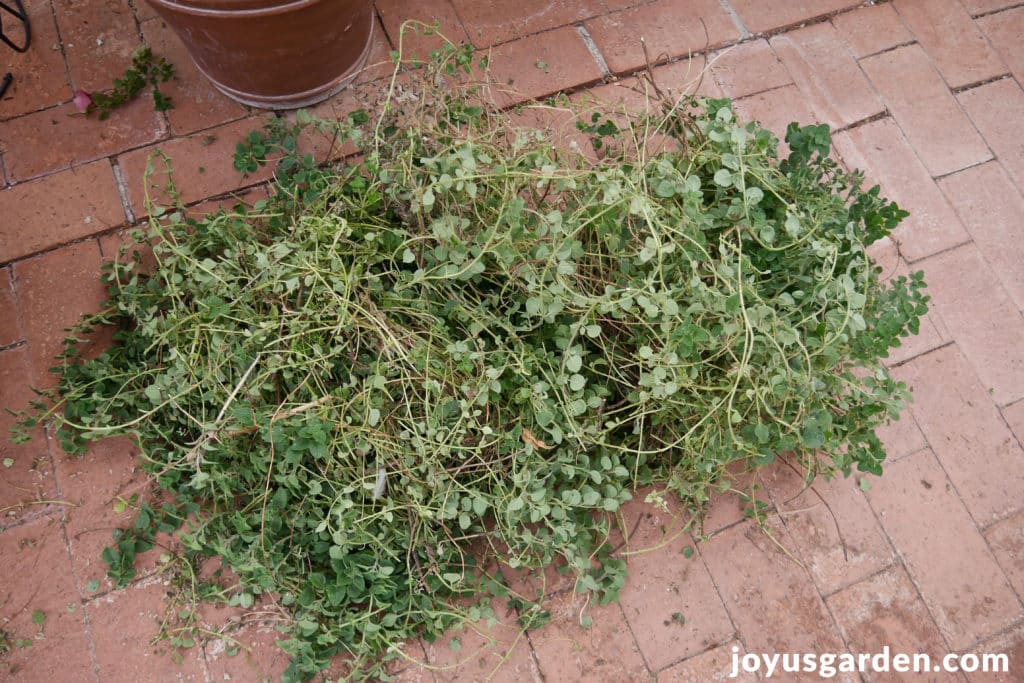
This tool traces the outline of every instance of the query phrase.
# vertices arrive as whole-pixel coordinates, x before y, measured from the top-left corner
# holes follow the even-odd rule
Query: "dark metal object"
[[[0,0],[0,41],[19,53],[27,52],[31,42],[31,35],[29,19],[21,0],[13,0],[15,8]],[[22,23],[24,34],[24,44],[20,46],[14,43],[3,31],[3,16],[6,12]],[[3,96],[13,80],[13,75],[7,72],[0,83],[0,98]]]

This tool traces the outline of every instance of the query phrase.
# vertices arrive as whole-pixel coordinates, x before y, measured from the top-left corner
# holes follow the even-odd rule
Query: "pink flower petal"
[[[93,101],[89,92],[82,89],[77,89],[73,101],[77,109],[81,113],[86,113],[90,105],[92,105]]]

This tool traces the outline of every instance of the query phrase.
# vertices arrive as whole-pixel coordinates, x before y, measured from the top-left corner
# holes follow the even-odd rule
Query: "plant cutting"
[[[791,125],[785,159],[772,132],[737,120],[728,100],[681,98],[644,115],[579,108],[581,130],[601,152],[600,160],[560,146],[542,131],[520,128],[469,84],[441,77],[471,68],[472,52],[448,46],[427,69],[414,96],[398,96],[394,77],[379,115],[353,114],[343,121],[272,120],[237,147],[238,169],[275,163],[275,190],[267,200],[191,220],[178,206],[152,207],[150,226],[136,237],[155,257],[153,270],[130,257],[108,265],[109,304],[77,326],[61,360],[59,385],[20,422],[25,429],[51,419],[64,449],[81,453],[95,439],[127,434],[139,444],[142,462],[170,498],[160,506],[140,505],[138,519],[103,556],[122,585],[134,578],[132,559],[159,531],[180,528],[189,564],[215,555],[238,576],[235,604],[271,595],[294,680],[311,677],[341,655],[354,679],[384,676],[412,638],[434,639],[467,620],[492,618],[490,598],[506,599],[518,610],[521,629],[540,627],[545,614],[540,596],[512,592],[504,573],[556,565],[599,604],[613,601],[626,579],[626,564],[608,542],[621,508],[641,485],[673,493],[697,519],[715,490],[736,467],[756,468],[784,454],[810,477],[881,471],[885,455],[874,429],[897,417],[909,396],[881,362],[927,311],[922,273],[885,282],[864,249],[890,232],[906,214],[831,160],[828,127]],[[356,146],[359,155],[330,168],[297,151],[304,130],[313,128]],[[80,339],[100,324],[115,327],[115,345],[99,354],[82,355]],[[647,143],[655,138],[672,143],[656,154]]]
[[[79,88],[76,92],[73,101],[79,112],[87,115],[97,113],[99,120],[106,120],[115,109],[133,100],[147,85],[151,87],[155,111],[164,111],[173,108],[172,100],[161,92],[159,83],[166,83],[174,77],[174,67],[162,57],[153,55],[151,49],[142,45],[132,53],[132,63],[120,78],[115,78],[112,88],[107,92],[89,92]]]
[[[289,109],[307,106],[325,99],[345,86],[363,66],[372,44],[374,15],[372,0],[147,0],[180,38],[200,71],[224,94],[247,105],[266,108]]]

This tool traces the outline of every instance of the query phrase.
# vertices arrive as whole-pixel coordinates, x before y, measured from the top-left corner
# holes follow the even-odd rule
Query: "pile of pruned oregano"
[[[89,440],[125,433],[137,439],[145,465],[173,501],[141,510],[135,527],[119,531],[105,555],[115,579],[130,580],[135,553],[151,546],[154,531],[178,528],[193,558],[217,556],[240,577],[240,605],[268,592],[288,614],[285,647],[294,679],[312,676],[338,654],[350,657],[354,678],[380,676],[405,641],[435,637],[462,619],[488,617],[489,596],[513,597],[489,566],[536,568],[559,562],[600,602],[614,600],[627,572],[607,543],[616,513],[640,483],[671,490],[697,515],[729,466],[766,464],[785,451],[812,474],[881,472],[884,452],[873,430],[898,414],[908,396],[879,363],[927,310],[921,273],[884,283],[864,251],[907,215],[830,160],[828,128],[790,126],[786,159],[777,158],[778,140],[767,130],[737,121],[727,99],[666,102],[656,114],[585,117],[579,129],[601,148],[600,162],[558,146],[541,132],[521,129],[463,86],[428,78],[421,97],[392,98],[385,114],[371,122],[360,112],[339,123],[275,120],[240,144],[235,164],[241,171],[276,162],[275,193],[267,200],[193,220],[168,207],[139,239],[152,247],[157,269],[145,273],[134,260],[109,266],[109,307],[80,326],[115,325],[115,346],[88,361],[68,342],[58,393],[24,420],[25,427],[52,417],[66,449],[81,452]],[[353,161],[326,170],[295,149],[304,127],[327,129],[362,151]],[[636,135],[673,138],[668,151],[648,156]],[[433,69],[469,67],[470,53],[451,49]],[[515,597],[526,627],[542,622],[542,608]]]

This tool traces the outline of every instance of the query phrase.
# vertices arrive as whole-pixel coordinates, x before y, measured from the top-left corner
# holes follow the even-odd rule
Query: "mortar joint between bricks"
[[[613,76],[607,63],[596,43],[583,24],[577,24],[575,28],[583,41],[588,51],[594,59],[602,73],[603,79],[608,79]]]
[[[994,9],[982,11],[976,14],[970,15],[972,20],[974,20],[985,17],[1004,12],[1006,12],[1024,7],[1024,2],[1019,2],[1005,7],[1001,7]]]
[[[825,23],[829,23],[836,17],[850,13],[860,9],[877,5],[890,4],[890,0],[869,0],[858,5],[843,8],[816,15],[786,24],[754,33],[749,33],[740,43],[750,38],[762,38],[766,40],[778,35]],[[888,48],[877,53],[887,52],[902,46],[916,43],[916,40]],[[720,0],[724,7],[727,0]],[[875,55],[864,55],[861,59]]]
[[[740,42],[753,38],[753,34],[748,30],[737,11],[732,6],[730,0],[719,0],[721,6],[730,17],[734,25],[739,32]]]
[[[56,35],[56,44],[59,48],[64,69],[66,81],[70,86],[73,94],[76,86],[72,76],[68,60],[61,29],[61,24],[56,9],[55,0],[49,0],[48,4],[50,11],[50,17],[52,20]]]
[[[136,220],[128,194],[127,186],[125,181],[123,172],[117,160],[112,158],[111,165],[116,185],[126,219],[126,225],[134,225]]]
[[[957,95],[995,82],[1013,78],[1012,73],[1006,72],[1001,74],[977,81],[954,87],[950,89],[953,94]]]
[[[0,345],[0,352],[7,351],[23,347],[27,345],[27,341],[24,339],[20,339],[16,341],[6,345]]]
[[[853,122],[845,126],[837,128],[832,131],[833,135],[837,133],[853,130],[861,127],[890,117],[892,115],[886,107],[880,112]]]
[[[958,169],[937,175],[932,178],[935,181],[939,181],[950,177],[967,170],[988,164],[997,160],[997,158],[994,154],[987,158],[980,160]]]
[[[856,60],[861,63],[866,60],[885,54],[892,52],[914,45],[918,44],[917,39],[914,40],[902,41],[878,51],[863,55]]]

